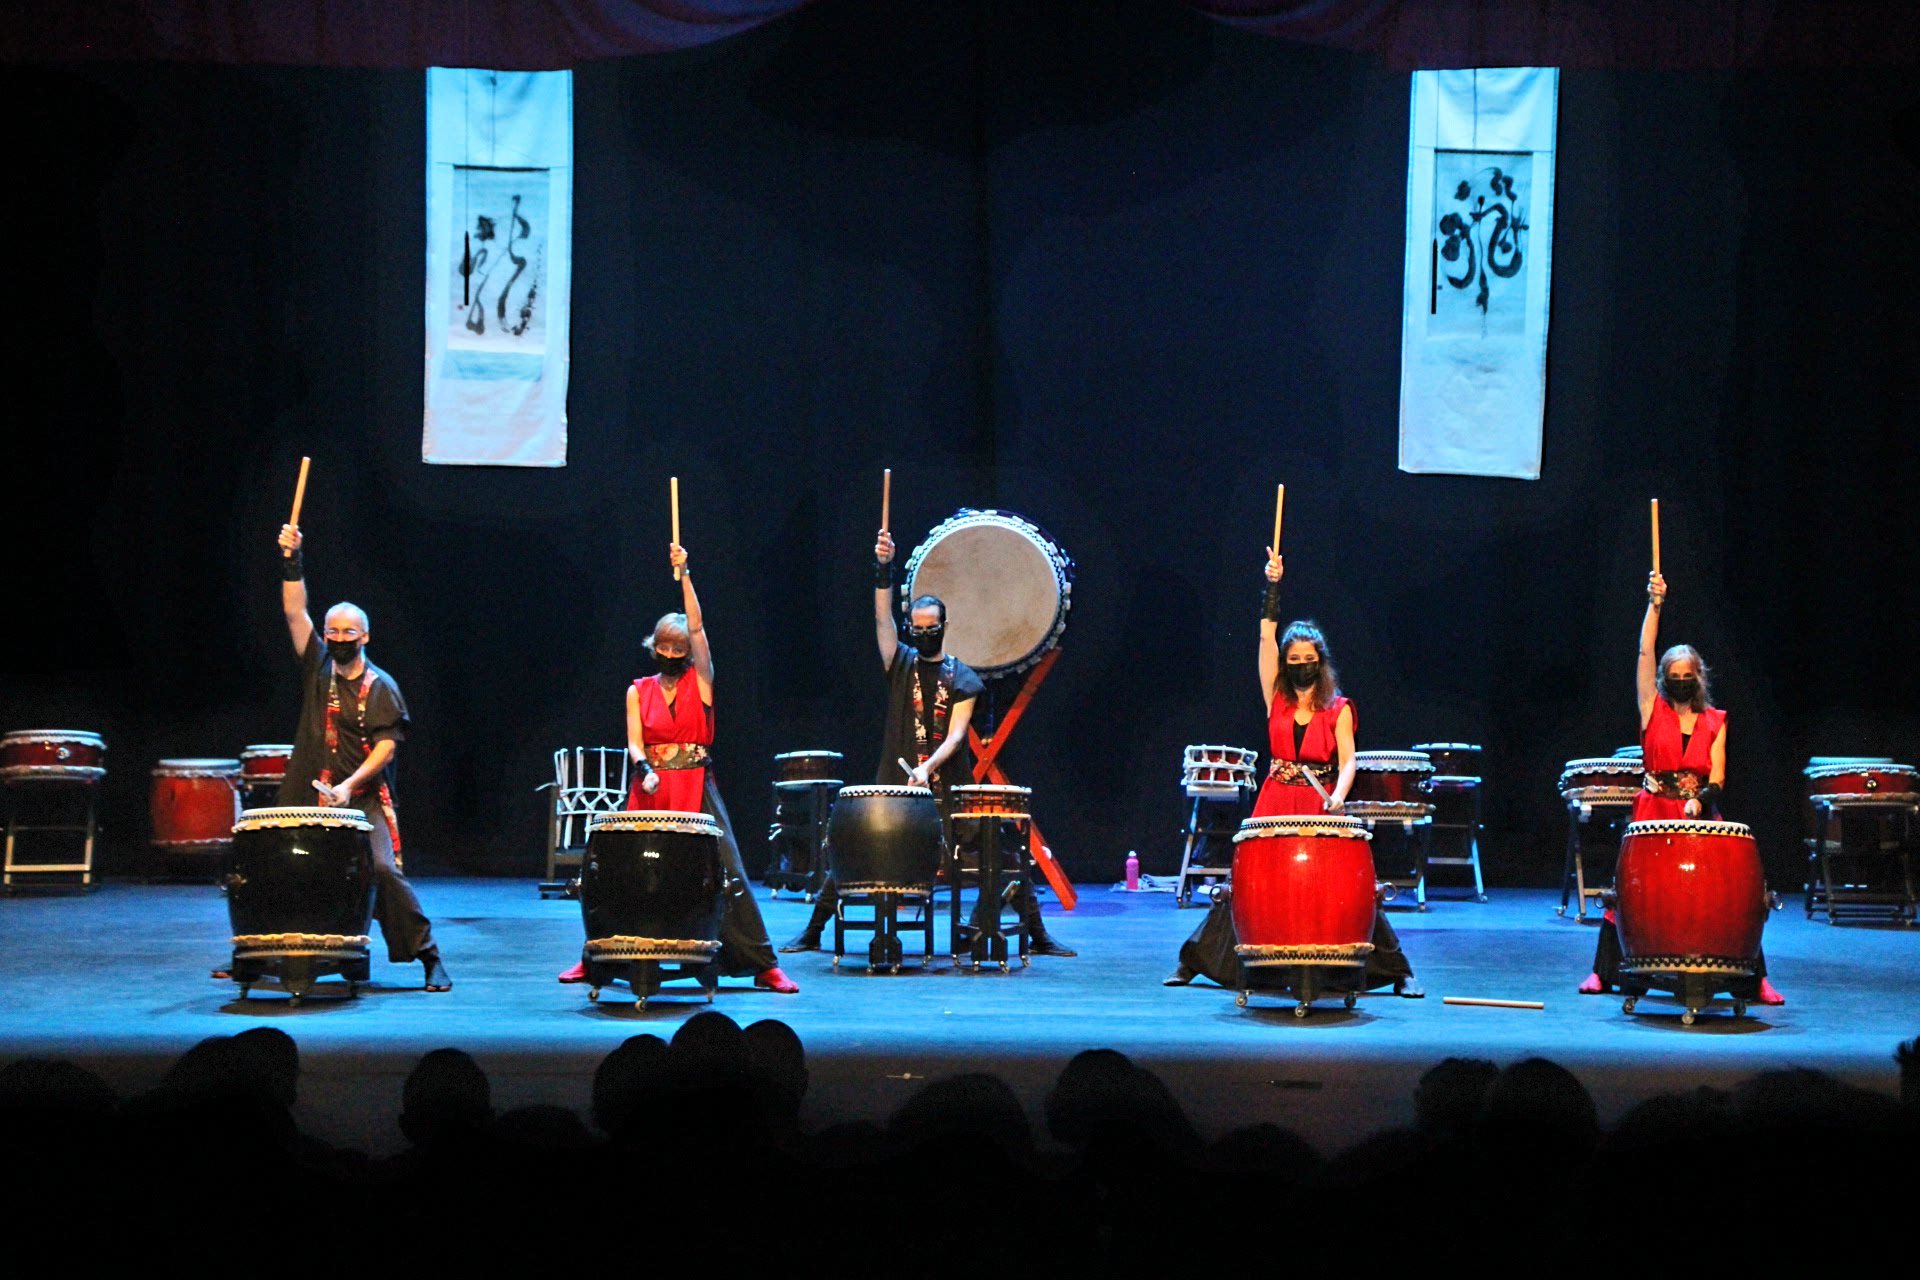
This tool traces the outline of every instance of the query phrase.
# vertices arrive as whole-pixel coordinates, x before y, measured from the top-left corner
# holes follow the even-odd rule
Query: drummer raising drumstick
[[[628,810],[703,812],[719,823],[721,857],[734,886],[726,898],[720,928],[719,966],[726,977],[754,975],[755,986],[783,993],[796,993],[799,987],[779,968],[763,919],[752,895],[734,831],[711,770],[709,749],[714,740],[714,670],[708,637],[686,550],[676,542],[669,547],[670,561],[681,587],[683,611],[662,616],[644,643],[659,673],[632,681],[625,698],[629,765]],[[584,960],[557,976],[561,983],[585,982],[588,976]]]
[[[1726,712],[1711,705],[1707,666],[1692,645],[1674,645],[1655,661],[1660,616],[1668,590],[1662,573],[1656,568],[1648,577],[1648,604],[1640,632],[1636,671],[1636,686],[1641,732],[1643,782],[1632,809],[1633,822],[1690,819],[1719,820],[1718,802],[1726,777]],[[1603,913],[1593,971],[1577,988],[1583,994],[1603,994],[1623,985],[1619,967],[1622,956],[1613,909]],[[1742,999],[1766,1005],[1783,1005],[1786,1000],[1767,979],[1762,954],[1749,989],[1734,993]]]
[[[947,620],[945,603],[927,594],[910,601],[904,641],[895,624],[892,604],[895,545],[889,531],[881,529],[875,544],[874,614],[877,644],[888,684],[888,705],[877,783],[929,786],[944,817],[952,787],[973,782],[968,731],[976,700],[985,687],[978,674],[944,649]],[[1012,900],[1029,933],[1031,955],[1070,957],[1077,954],[1047,932],[1029,876],[1023,876]],[[819,950],[824,924],[832,918],[838,889],[829,878],[816,899],[814,911],[803,931],[780,949],[784,952]]]
[[[1299,619],[1280,631],[1280,584],[1284,571],[1283,559],[1269,546],[1257,661],[1262,697],[1268,713],[1271,765],[1252,812],[1255,817],[1340,814],[1355,777],[1355,706],[1340,693],[1328,643],[1316,623]],[[1245,989],[1230,908],[1220,900],[1180,950],[1180,963],[1165,985],[1187,985],[1198,974],[1236,990]],[[1363,984],[1370,990],[1391,983],[1396,994],[1415,999],[1424,994],[1388,920],[1377,910]],[[1257,986],[1257,974],[1247,976]]]

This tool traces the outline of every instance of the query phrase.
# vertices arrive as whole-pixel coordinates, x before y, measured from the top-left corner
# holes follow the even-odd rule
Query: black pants
[[[709,770],[704,790],[703,809],[721,826],[720,851],[725,869],[732,881],[724,907],[720,928],[721,948],[718,959],[723,975],[731,977],[755,975],[777,966],[777,960],[745,870],[732,823]]]
[[[1284,967],[1243,967],[1236,950],[1238,940],[1229,905],[1224,901],[1214,903],[1197,929],[1180,948],[1179,963],[1222,986],[1238,991],[1282,984]],[[1413,970],[1391,925],[1377,907],[1371,938],[1374,948],[1367,958],[1361,989],[1372,990],[1412,976]]]
[[[373,916],[378,920],[391,962],[406,963],[438,948],[431,934],[431,923],[422,911],[416,894],[396,864],[390,829],[377,801],[369,801],[368,812],[372,826],[370,841],[374,858],[375,895]]]
[[[1650,988],[1637,976],[1622,973],[1621,966],[1624,957],[1616,925],[1611,918],[1603,916],[1596,942],[1594,971],[1608,990],[1617,988],[1624,994],[1642,995]],[[1756,972],[1750,977],[1727,977],[1724,988],[1737,1000],[1752,1002],[1758,999],[1761,979],[1768,974],[1763,949],[1757,957]]]

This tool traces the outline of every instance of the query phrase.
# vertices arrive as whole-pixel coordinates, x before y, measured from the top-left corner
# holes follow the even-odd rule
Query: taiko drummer
[[[1356,708],[1340,693],[1329,647],[1319,627],[1310,621],[1293,621],[1280,631],[1280,584],[1284,570],[1283,559],[1269,547],[1258,651],[1259,684],[1268,715],[1271,765],[1253,808],[1253,817],[1340,814],[1355,777]],[[1237,990],[1260,983],[1243,979],[1231,911],[1218,901],[1192,936],[1181,947],[1179,965],[1164,984],[1185,985],[1200,975]],[[1389,922],[1377,910],[1363,983],[1369,989],[1392,984],[1395,993],[1415,999],[1424,994]]]
[[[1691,645],[1674,645],[1655,661],[1660,616],[1668,588],[1657,568],[1648,578],[1648,605],[1641,627],[1637,655],[1636,682],[1641,731],[1643,783],[1633,805],[1632,822],[1691,819],[1717,820],[1720,816],[1718,801],[1726,778],[1726,712],[1711,704],[1706,663]],[[1621,949],[1614,910],[1604,912],[1592,973],[1578,986],[1581,994],[1601,994],[1621,987]],[[1759,1004],[1782,1005],[1786,1000],[1767,979],[1763,954],[1752,982],[1753,988],[1735,994]]]
[[[658,674],[633,680],[625,695],[629,767],[628,810],[706,813],[721,825],[721,858],[734,884],[725,901],[720,930],[719,965],[724,976],[754,976],[756,986],[784,993],[798,992],[798,987],[779,967],[761,914],[751,892],[733,827],[710,768],[710,749],[715,739],[714,670],[710,645],[686,550],[677,543],[670,545],[670,560],[681,583],[683,611],[661,616],[645,643]],[[584,960],[558,976],[562,983],[586,982],[588,976]]]

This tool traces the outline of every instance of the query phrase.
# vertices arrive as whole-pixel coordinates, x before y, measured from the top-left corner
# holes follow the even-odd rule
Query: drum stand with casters
[[[690,977],[695,979],[709,1004],[714,1001],[720,975],[716,944],[714,953],[703,961],[688,955],[624,956],[609,952],[602,959],[588,952],[586,963],[589,1002],[599,1002],[602,990],[617,980],[625,980],[634,996],[634,1007],[644,1012],[650,998],[659,992],[662,983],[671,979]]]
[[[10,779],[4,786],[6,813],[4,872],[0,879],[6,893],[15,891],[17,877],[36,884],[57,877],[77,875],[82,890],[93,887],[95,846],[98,833],[97,811],[98,779],[42,779]],[[57,793],[72,796],[77,787],[84,801],[84,815],[76,822],[37,821],[23,824],[20,820],[20,801],[27,794],[48,798]],[[57,834],[82,836],[82,846],[77,860],[57,861],[27,861],[20,858],[17,837],[21,834]]]
[[[799,801],[806,806],[807,817],[799,822],[775,820],[768,833],[774,848],[774,859],[762,878],[776,899],[782,890],[798,891],[809,904],[815,900],[829,871],[826,844],[828,820],[834,794],[844,784],[838,779],[814,779],[797,782],[777,782],[773,784],[776,816],[784,805]],[[795,849],[805,852],[804,860],[793,857]]]
[[[977,973],[985,965],[997,965],[1003,974],[1011,971],[1011,960],[1016,957],[1023,968],[1030,965],[1030,934],[1025,920],[1016,916],[1011,949],[1004,918],[1011,896],[1028,883],[1029,874],[1023,854],[1030,821],[1014,819],[1005,814],[955,815],[954,824],[969,823],[978,831],[979,869],[975,921],[984,918],[991,923],[975,930],[969,921],[963,925],[961,888],[964,880],[959,844],[954,842],[949,862],[950,902],[950,944],[955,967],[969,967]],[[1001,847],[1002,825],[1012,829],[1018,837],[1014,845],[1015,865],[1009,870]],[[995,904],[982,910],[980,904]]]
[[[241,1000],[249,999],[253,986],[270,981],[286,992],[290,1006],[300,1006],[321,977],[336,976],[344,979],[349,999],[357,997],[360,986],[370,981],[369,938],[261,938],[253,945],[237,937],[229,970]]]
[[[1653,990],[1670,993],[1683,1005],[1681,1021],[1684,1026],[1694,1026],[1699,1013],[1711,1006],[1718,995],[1725,993],[1729,995],[1734,1018],[1745,1018],[1748,1006],[1744,999],[1731,996],[1726,984],[1730,978],[1752,978],[1752,969],[1705,965],[1698,967],[1670,970],[1622,970],[1621,985],[1623,993],[1622,1014],[1633,1014],[1640,999]]]
[[[1429,780],[1435,813],[1428,829],[1423,860],[1425,866],[1470,867],[1473,879],[1473,902],[1488,902],[1480,859],[1479,837],[1482,830],[1481,781],[1479,777],[1440,775]],[[1433,837],[1439,833],[1457,834],[1464,848],[1463,856],[1435,856],[1432,850]],[[1423,871],[1421,897],[1423,903],[1425,875]]]
[[[1190,783],[1184,789],[1191,802],[1187,823],[1181,834],[1185,840],[1175,893],[1176,907],[1192,906],[1192,895],[1196,884],[1205,889],[1230,878],[1232,838],[1249,809],[1249,790],[1236,784],[1203,785]],[[1200,866],[1193,861],[1196,849],[1211,851],[1217,843],[1228,851],[1228,866]]]
[[[1564,793],[1568,815],[1568,831],[1563,875],[1562,898],[1556,914],[1566,916],[1569,900],[1576,903],[1575,919],[1585,923],[1589,918],[1588,905],[1610,891],[1604,887],[1589,886],[1584,857],[1585,832],[1593,825],[1596,815],[1604,826],[1630,815],[1637,790],[1633,788],[1592,787],[1575,789]],[[1600,919],[1597,912],[1592,918]]]
[[[1807,919],[1823,909],[1830,924],[1838,924],[1842,917],[1891,920],[1913,926],[1916,922],[1916,895],[1910,848],[1913,822],[1920,796],[1849,795],[1815,796],[1816,830],[1809,853],[1803,905]],[[1882,872],[1897,875],[1899,884],[1869,884],[1862,863],[1880,863]],[[1872,838],[1866,847],[1847,848],[1846,838],[1849,817],[1856,832],[1870,825]]]
[[[842,885],[836,901],[833,925],[834,937],[832,966],[838,970],[846,954],[845,935],[849,933],[870,933],[866,967],[869,974],[883,970],[897,974],[905,961],[900,914],[902,907],[919,906],[920,920],[904,924],[906,931],[922,935],[922,968],[930,967],[936,949],[932,889],[894,886],[850,889]],[[865,917],[848,918],[848,907],[864,907],[869,911]]]

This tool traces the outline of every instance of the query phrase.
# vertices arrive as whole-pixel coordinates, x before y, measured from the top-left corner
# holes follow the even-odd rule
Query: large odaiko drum
[[[345,977],[350,995],[369,977],[369,928],[375,884],[370,838],[371,824],[364,811],[340,807],[277,807],[246,810],[233,825],[226,883],[232,950],[231,973],[244,998],[255,983],[274,977],[297,1003],[322,975]]]
[[[726,882],[720,850],[721,826],[707,814],[664,810],[611,812],[590,816],[579,894],[587,939],[582,953],[588,969],[589,998],[597,1001],[600,989],[615,978],[626,978],[642,1008],[660,980],[659,964],[676,964],[684,974],[698,978],[710,1001],[717,982],[717,964]]]
[[[963,510],[935,528],[908,559],[901,594],[902,604],[927,593],[943,599],[949,614],[944,649],[985,677],[1016,674],[1035,665],[1060,642],[1071,604],[1073,563],[1040,527],[1014,514],[993,510]]]
[[[241,762],[237,759],[215,758],[161,759],[153,769],[150,799],[151,844],[168,854],[221,854],[229,847],[240,812]]]
[[[1279,968],[1291,978],[1284,984],[1297,994],[1296,1016],[1305,1016],[1319,987],[1341,985],[1319,980],[1323,972],[1336,969],[1356,978],[1373,948],[1371,940],[1377,906],[1377,890],[1367,828],[1359,819],[1336,816],[1283,816],[1246,819],[1236,834],[1230,904],[1238,940],[1236,950],[1244,968]],[[1344,995],[1349,1009],[1355,1004],[1353,983]],[[1243,990],[1236,1002],[1245,1007],[1250,992]]]
[[[1629,823],[1621,844],[1617,872],[1617,924],[1623,956],[1621,969],[1646,985],[1677,993],[1686,1003],[1686,1024],[1732,979],[1751,977],[1756,971],[1764,924],[1770,905],[1761,860],[1750,829],[1745,824],[1698,820],[1664,820]],[[1735,1014],[1744,1014],[1744,1002],[1735,1000]],[[1630,994],[1624,1008],[1630,1013],[1636,1000]]]
[[[841,894],[893,894],[915,896],[930,896],[944,850],[944,835],[940,815],[930,788],[904,785],[858,785],[839,789],[828,825],[829,864]]]
[[[101,735],[82,731],[42,729],[12,732],[0,737],[0,782],[43,780],[95,782],[104,777],[106,744]]]

